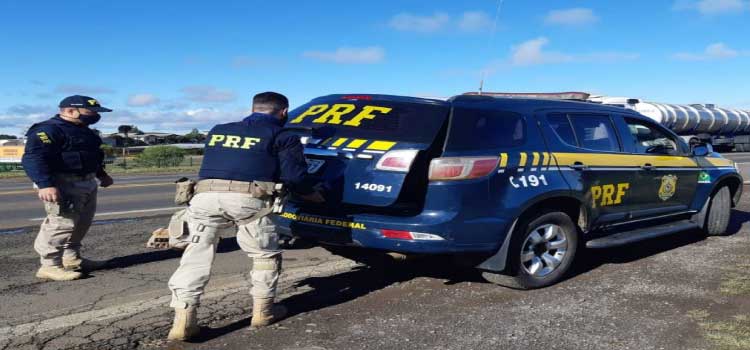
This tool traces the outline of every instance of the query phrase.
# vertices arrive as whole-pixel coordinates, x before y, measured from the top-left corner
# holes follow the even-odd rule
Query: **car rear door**
[[[445,131],[450,105],[445,101],[378,95],[332,95],[316,99],[290,112],[287,128],[300,130],[305,144],[305,154],[309,165],[308,172],[318,178],[326,187],[327,204],[329,208],[342,204],[377,207],[390,207],[406,198],[419,197],[422,188],[426,189],[429,160],[440,147],[442,139],[438,140]]]
[[[582,194],[588,213],[588,224],[592,226],[625,220],[635,204],[632,199],[631,188],[636,179],[638,167],[623,163],[623,150],[615,127],[609,114],[587,111],[550,111],[545,113],[547,122],[556,135],[555,142],[551,142],[550,148],[553,152],[553,157],[567,181],[573,190]]]

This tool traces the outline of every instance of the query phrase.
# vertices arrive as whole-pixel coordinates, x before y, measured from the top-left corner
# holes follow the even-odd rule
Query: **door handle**
[[[568,166],[572,169],[579,171],[584,170],[588,168],[586,165],[581,162],[576,161],[576,162],[573,163],[575,164]]]
[[[653,170],[655,167],[651,165],[653,164],[647,163],[641,166],[641,168],[645,170]]]

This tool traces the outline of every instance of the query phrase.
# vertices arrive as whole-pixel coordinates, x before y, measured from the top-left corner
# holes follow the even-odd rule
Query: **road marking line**
[[[66,315],[18,325],[0,328],[0,342],[18,337],[22,337],[80,325],[89,322],[101,322],[117,318],[124,318],[156,308],[166,308],[171,298],[170,294],[155,299],[135,301],[100,309]],[[296,282],[314,275],[326,275],[349,270],[358,265],[353,261],[342,259],[327,261],[317,265],[292,268],[282,273],[284,289],[290,289]],[[230,277],[235,281],[222,286],[217,290],[206,293],[202,299],[219,299],[232,294],[247,293],[249,283],[242,273]]]
[[[126,214],[140,213],[153,212],[183,209],[185,207],[165,207],[163,208],[144,209],[138,210],[123,211],[111,212],[99,213],[95,214],[95,217],[106,216],[110,216]],[[43,221],[46,217],[42,218],[37,218],[29,219],[29,221]]]
[[[113,189],[129,188],[144,187],[164,186],[167,185],[174,185],[173,181],[168,183],[164,183],[142,184],[118,185],[114,185],[105,189]],[[0,192],[0,196],[5,195],[24,194],[31,193],[35,193],[38,191],[34,189],[28,190],[23,190],[4,192]]]

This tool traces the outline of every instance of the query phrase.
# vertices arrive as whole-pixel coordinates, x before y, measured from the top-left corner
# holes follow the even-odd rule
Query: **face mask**
[[[101,116],[97,113],[98,114],[91,115],[87,115],[79,114],[79,119],[83,124],[88,125],[92,125],[98,122],[101,118]]]
[[[282,121],[282,124],[286,124],[289,118],[289,114],[287,113],[286,113],[281,121]]]

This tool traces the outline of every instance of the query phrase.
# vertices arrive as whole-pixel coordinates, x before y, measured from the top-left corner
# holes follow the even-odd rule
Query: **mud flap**
[[[504,240],[498,252],[475,267],[478,269],[488,271],[497,272],[501,272],[505,270],[510,242],[517,223],[519,219],[515,219],[512,224],[508,231]]]

